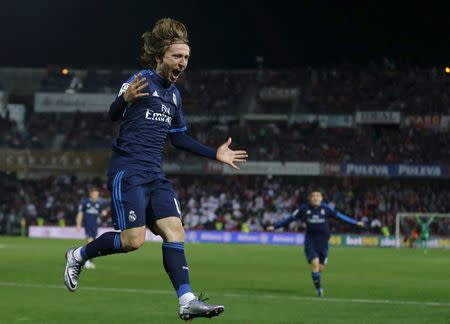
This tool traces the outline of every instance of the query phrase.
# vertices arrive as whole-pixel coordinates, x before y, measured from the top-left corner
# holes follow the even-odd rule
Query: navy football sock
[[[320,276],[320,272],[312,272],[312,279],[316,289],[320,289],[321,287]]]
[[[176,291],[178,297],[179,297],[187,293],[192,293],[192,289],[190,285],[189,275],[189,271],[186,260],[184,252],[184,242],[163,242],[162,246],[163,258],[163,263],[164,267]]]
[[[123,250],[120,235],[120,233],[116,232],[106,232],[91,242],[82,247],[80,251],[81,256],[84,260],[88,260],[96,257],[108,255],[118,253],[124,253],[125,251]]]

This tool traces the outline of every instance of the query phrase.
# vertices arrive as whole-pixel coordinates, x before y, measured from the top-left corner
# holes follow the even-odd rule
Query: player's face
[[[310,195],[310,201],[311,205],[315,206],[319,206],[321,203],[323,199],[323,197],[321,193],[319,192],[312,192]]]
[[[98,199],[99,195],[99,191],[95,190],[94,190],[90,192],[89,196],[92,201],[94,201]]]
[[[164,55],[163,59],[157,61],[157,72],[162,75],[164,79],[172,83],[176,82],[176,81],[184,70],[186,69],[190,55],[190,49],[188,45],[184,44],[172,44],[167,50]]]

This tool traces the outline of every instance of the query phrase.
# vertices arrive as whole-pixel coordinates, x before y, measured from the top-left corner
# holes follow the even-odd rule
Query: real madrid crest
[[[128,218],[130,222],[134,222],[137,218],[137,216],[133,210],[130,210],[128,216]]]

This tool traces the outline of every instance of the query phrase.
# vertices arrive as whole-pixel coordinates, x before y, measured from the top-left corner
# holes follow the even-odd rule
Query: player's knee
[[[161,233],[161,237],[162,236],[164,242],[184,242],[185,240],[184,230],[183,232],[171,231],[167,231],[163,233]]]
[[[136,238],[132,238],[123,242],[122,241],[123,249],[126,251],[134,251],[140,248],[143,244],[145,240],[145,238],[138,237]]]
[[[159,235],[163,238],[164,241],[169,242],[184,242],[185,238],[185,233],[181,221],[178,217],[172,217],[159,220],[156,223]]]
[[[139,249],[143,244],[144,242],[144,240],[133,240],[130,242],[129,249],[132,251]]]
[[[145,227],[140,227],[142,228],[134,228],[126,230],[122,232],[120,237],[121,239],[122,249],[126,252],[128,252],[136,250],[140,248],[143,244],[145,240]]]
[[[122,240],[122,247],[124,251],[128,252],[136,250],[140,248],[143,244],[145,240],[145,235],[125,235],[121,238]]]
[[[317,258],[315,258],[310,262],[312,271],[315,272],[319,271],[320,266],[319,261],[319,259]]]
[[[184,242],[185,240],[185,234],[183,229],[181,228],[182,229],[177,229],[166,231],[164,234],[164,240],[170,242]]]

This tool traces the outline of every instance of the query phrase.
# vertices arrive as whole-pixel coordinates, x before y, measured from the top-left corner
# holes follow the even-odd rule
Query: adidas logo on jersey
[[[154,97],[159,97],[159,95],[156,90],[152,93],[153,98]]]
[[[177,99],[175,93],[173,93],[173,101],[175,105],[176,107],[177,105]]]

